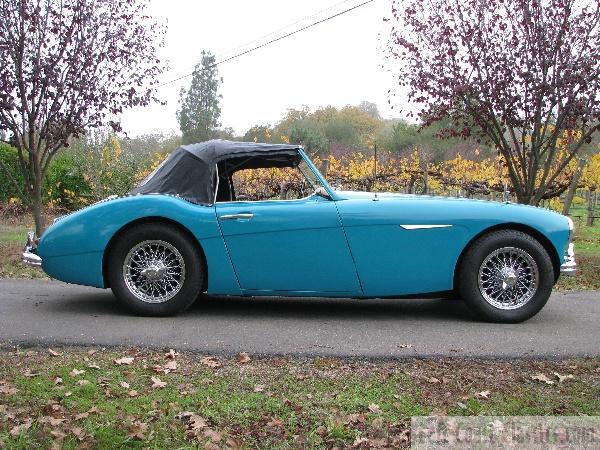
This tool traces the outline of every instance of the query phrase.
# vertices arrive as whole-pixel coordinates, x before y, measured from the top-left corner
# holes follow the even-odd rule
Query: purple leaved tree
[[[36,232],[40,235],[45,227],[42,205],[42,185],[51,159],[62,148],[66,147],[70,138],[80,136],[88,129],[108,125],[119,130],[118,117],[124,109],[148,104],[156,99],[154,94],[158,76],[165,68],[157,56],[157,50],[162,44],[163,29],[146,12],[146,0],[0,0],[0,62],[0,131],[8,131],[13,145],[17,148],[24,185],[17,186],[28,203],[35,220]]]
[[[569,164],[599,129],[600,109],[600,72],[599,35],[600,5],[599,1],[558,0],[396,0],[392,7],[392,32],[389,47],[391,58],[398,64],[399,84],[408,91],[409,100],[419,105],[419,117],[424,126],[449,117],[452,125],[444,131],[451,136],[465,136],[476,135],[495,146],[505,161],[513,188],[519,202],[536,205],[543,199],[561,192],[568,187],[569,179],[563,175]]]

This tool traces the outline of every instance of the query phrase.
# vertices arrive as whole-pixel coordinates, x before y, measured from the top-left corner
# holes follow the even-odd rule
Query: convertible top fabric
[[[241,142],[222,140],[213,140],[200,143],[181,146],[174,150],[164,162],[138,186],[132,190],[130,194],[166,194],[177,195],[192,202],[202,204],[212,204],[214,200],[218,172],[225,171],[227,176],[237,170],[264,167],[287,167],[297,165],[299,156],[298,151],[301,147],[297,145],[256,143],[252,142]],[[218,164],[226,160],[226,163]]]

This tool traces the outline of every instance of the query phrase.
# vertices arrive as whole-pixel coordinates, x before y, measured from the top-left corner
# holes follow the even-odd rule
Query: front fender
[[[51,277],[71,283],[101,287],[105,287],[102,264],[105,251],[110,241],[122,228],[135,221],[149,217],[173,221],[185,228],[197,239],[205,254],[208,266],[209,292],[239,293],[239,286],[228,257],[215,215],[214,207],[193,204],[177,197],[162,195],[135,195],[99,203],[83,209],[59,219],[44,233],[39,242],[38,253],[42,259],[42,267]]]

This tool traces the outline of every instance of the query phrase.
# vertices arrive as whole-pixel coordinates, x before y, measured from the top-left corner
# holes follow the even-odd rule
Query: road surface
[[[491,324],[475,321],[461,301],[444,299],[382,300],[210,297],[197,303],[180,316],[168,318],[147,318],[134,316],[118,304],[110,291],[71,285],[49,280],[6,280],[0,280],[0,343],[48,346],[72,345],[131,346],[188,350],[204,353],[233,354],[243,351],[256,355],[330,356],[368,358],[453,357],[511,358],[600,356],[600,292],[554,293],[546,306],[537,316],[522,324]]]

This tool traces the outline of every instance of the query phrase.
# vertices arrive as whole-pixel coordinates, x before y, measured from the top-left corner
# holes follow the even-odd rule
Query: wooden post
[[[594,222],[595,203],[596,195],[596,191],[591,189],[588,193],[588,211],[587,224],[588,226],[592,226]]]
[[[373,175],[374,181],[375,184],[377,180],[377,144],[375,141],[374,146],[374,173]]]
[[[322,160],[321,169],[321,173],[325,179],[327,178],[329,167],[330,169],[330,160],[326,158]]]

